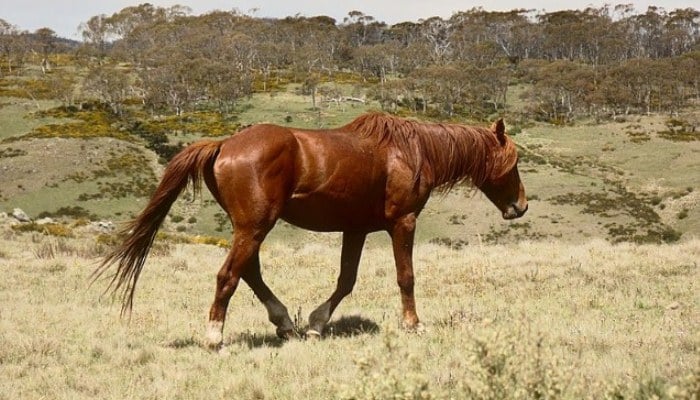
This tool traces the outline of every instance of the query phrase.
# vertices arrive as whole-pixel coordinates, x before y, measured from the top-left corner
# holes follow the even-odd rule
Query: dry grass
[[[612,245],[599,240],[574,245],[557,242],[524,242],[509,245],[467,246],[457,251],[435,244],[420,244],[415,250],[418,310],[429,330],[420,336],[399,330],[399,301],[389,248],[376,244],[365,251],[355,292],[339,307],[323,341],[278,341],[262,307],[247,287],[241,286],[231,302],[225,340],[229,355],[213,354],[203,346],[203,327],[213,294],[214,276],[227,251],[210,245],[166,244],[148,262],[137,293],[136,304],[130,323],[118,319],[118,306],[101,297],[102,282],[88,288],[86,279],[96,263],[93,238],[63,238],[53,244],[51,257],[40,257],[36,250],[46,246],[41,236],[4,229],[0,250],[0,376],[0,399],[78,398],[267,398],[653,398],[697,398],[700,381],[700,299],[698,295],[700,240],[689,240],[673,245]],[[261,255],[267,281],[293,313],[304,317],[331,293],[337,272],[339,235],[309,235],[306,245],[292,246],[274,240],[265,244]]]

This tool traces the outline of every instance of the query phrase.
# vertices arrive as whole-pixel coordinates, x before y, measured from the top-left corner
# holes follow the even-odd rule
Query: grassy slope
[[[231,302],[225,337],[229,356],[211,354],[202,344],[204,320],[213,295],[214,277],[226,251],[210,246],[159,244],[145,270],[137,292],[136,307],[129,324],[118,319],[118,308],[99,298],[104,282],[87,288],[87,278],[100,251],[91,235],[76,239],[57,240],[30,233],[17,234],[3,224],[0,246],[0,304],[0,330],[0,398],[97,398],[387,398],[395,395],[463,398],[469,392],[480,398],[532,398],[545,393],[551,398],[649,397],[653,395],[681,395],[700,381],[700,299],[698,295],[700,244],[696,239],[675,245],[611,245],[598,239],[579,244],[522,241],[518,244],[475,246],[457,251],[427,243],[416,247],[417,308],[428,329],[421,337],[399,331],[399,301],[389,249],[369,248],[363,256],[355,292],[337,310],[326,338],[319,342],[277,340],[262,307],[243,284]],[[337,238],[325,236],[296,247],[274,242],[265,243],[261,256],[267,281],[294,314],[301,314],[301,329],[309,312],[330,294],[335,280],[339,251]],[[51,247],[55,256],[46,255]]]
[[[528,218],[511,223],[501,221],[495,209],[482,196],[464,188],[431,199],[419,225],[418,241],[441,240],[456,243],[507,242],[523,238],[555,238],[574,242],[585,238],[604,237],[613,240],[624,240],[669,228],[675,229],[689,237],[696,237],[700,231],[700,189],[696,175],[700,142],[674,142],[660,138],[657,132],[665,129],[663,117],[645,117],[633,121],[592,126],[560,127],[536,126],[525,129],[514,138],[523,148],[522,176],[532,201]],[[139,211],[145,200],[129,196],[122,198],[98,198],[86,201],[76,200],[82,194],[93,195],[100,190],[93,180],[78,182],[70,178],[78,174],[91,175],[104,168],[108,159],[132,153],[146,159],[155,171],[160,171],[151,152],[131,146],[114,139],[35,139],[0,144],[0,152],[19,148],[27,154],[1,158],[4,173],[0,178],[0,210],[10,211],[19,206],[33,216],[43,211],[54,211],[62,206],[79,205],[102,218],[123,221]],[[347,104],[321,103],[320,111],[311,111],[309,97],[297,95],[294,85],[287,92],[257,94],[241,105],[237,121],[244,125],[260,121],[306,127],[337,126],[372,108],[372,104]],[[203,233],[226,237],[228,228],[218,231],[221,210],[206,195],[202,201],[178,201],[172,214],[185,217],[183,222],[169,226],[194,234]],[[0,111],[0,117],[7,121],[0,130],[0,137],[20,136],[38,124],[51,121],[35,121],[30,114],[34,108],[18,105],[17,101],[9,101]],[[301,233],[282,222],[271,237],[294,241]],[[103,188],[116,182],[127,183],[134,178],[127,169],[111,179],[103,179]],[[637,209],[648,210],[657,221],[640,220]],[[194,141],[198,137],[191,134],[176,140]],[[338,85],[340,89],[350,94],[353,87]],[[644,136],[646,141],[634,140],[632,133]],[[155,183],[148,172],[142,179]],[[611,233],[627,230],[632,230],[623,235]],[[54,103],[41,103],[42,108]],[[187,223],[192,216],[196,222]]]

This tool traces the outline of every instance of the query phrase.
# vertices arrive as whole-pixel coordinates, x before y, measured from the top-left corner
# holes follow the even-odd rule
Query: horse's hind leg
[[[248,270],[254,267],[257,262],[259,248],[263,238],[267,232],[257,234],[243,230],[237,230],[234,234],[233,239],[232,248],[228,255],[226,260],[217,275],[217,283],[214,301],[211,307],[209,315],[209,321],[207,329],[207,339],[211,347],[220,347],[223,341],[223,331],[224,323],[229,302],[239,283],[241,276]]]
[[[247,283],[268,311],[269,320],[277,326],[277,335],[283,338],[289,338],[295,335],[294,326],[289,316],[287,309],[272,292],[263,280],[260,272],[259,249],[267,231],[260,231],[254,234],[243,229],[239,229],[235,231],[231,250],[224,264],[217,275],[217,284],[215,298],[210,310],[207,332],[208,345],[213,348],[220,347],[223,341],[223,328],[229,302],[237,287],[241,278]]]
[[[328,300],[322,304],[309,315],[309,328],[306,335],[313,336],[320,336],[325,326],[330,319],[331,315],[343,298],[352,292],[356,280],[359,262],[366,235],[365,233],[349,233],[347,232],[343,234],[343,241],[341,257],[341,266],[336,288]]]

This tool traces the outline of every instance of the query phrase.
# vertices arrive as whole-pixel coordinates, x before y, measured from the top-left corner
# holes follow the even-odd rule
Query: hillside
[[[483,196],[466,187],[458,187],[447,195],[436,195],[429,203],[419,223],[418,241],[433,241],[457,247],[466,243],[503,243],[528,239],[559,240],[577,242],[591,238],[605,238],[613,242],[624,241],[658,243],[696,237],[700,232],[698,157],[700,140],[680,140],[669,133],[669,118],[664,116],[632,117],[626,121],[595,124],[580,122],[573,126],[556,126],[510,121],[506,120],[520,148],[520,170],[530,201],[530,211],[525,219],[514,222],[503,222],[495,209]],[[128,220],[139,211],[157,182],[162,167],[157,154],[145,147],[148,143],[124,128],[114,129],[115,123],[104,122],[106,133],[93,134],[100,125],[89,120],[83,122],[36,110],[21,99],[5,98],[0,108],[1,130],[0,155],[2,174],[0,178],[0,210],[9,213],[18,206],[34,219],[43,216],[64,217],[67,224],[75,217],[118,222]],[[326,104],[318,111],[308,110],[308,97],[297,94],[293,89],[274,95],[256,94],[242,106],[234,122],[217,122],[218,135],[232,134],[241,125],[264,122],[310,127],[339,125],[376,106],[370,102],[363,104]],[[201,199],[184,198],[176,204],[165,230],[189,235],[208,235],[227,239],[230,228],[218,207],[206,193]],[[207,125],[198,128],[192,121],[192,131],[172,134],[168,141],[189,143],[206,134]],[[297,230],[281,222],[271,238],[295,239]],[[36,106],[50,111],[57,103],[43,102]],[[681,119],[697,118],[697,110],[682,114]],[[75,115],[86,119],[87,111]]]

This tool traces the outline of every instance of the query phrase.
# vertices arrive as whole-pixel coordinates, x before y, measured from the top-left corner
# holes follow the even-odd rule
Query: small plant
[[[75,249],[68,244],[65,240],[60,239],[56,240],[47,240],[41,241],[38,245],[33,251],[34,256],[38,259],[52,259],[60,255],[71,255],[75,253]]]
[[[432,239],[428,242],[435,244],[442,245],[454,250],[459,250],[468,245],[468,242],[462,239],[452,239],[448,237],[437,237]]]
[[[37,232],[42,233],[46,235],[58,237],[73,237],[73,233],[70,227],[62,224],[53,223],[47,224],[39,224],[33,222],[17,225],[12,226],[12,229],[18,232]]]
[[[222,212],[217,212],[214,216],[217,226],[215,229],[218,232],[223,232],[226,228],[228,226],[229,220],[227,217],[227,215]]]
[[[228,240],[212,236],[196,236],[192,239],[192,243],[201,244],[205,244],[212,245],[224,248],[229,248],[230,244]]]
[[[666,130],[658,132],[659,137],[676,142],[681,142],[700,141],[700,132],[696,131],[696,127],[691,123],[687,121],[679,119],[672,118],[666,121]]]
[[[0,150],[0,158],[8,158],[22,156],[27,155],[27,151],[20,149],[14,149],[10,147],[8,147],[8,148]]]
[[[89,220],[97,220],[98,216],[90,212],[84,208],[80,206],[66,206],[59,208],[53,212],[44,211],[39,214],[37,218],[44,218],[48,217],[52,218],[63,217],[69,217],[73,219],[77,219],[82,218]]]
[[[465,223],[463,222],[466,218],[466,215],[462,214],[463,215],[456,215],[456,214],[449,217],[449,223],[453,225],[462,225]]]

